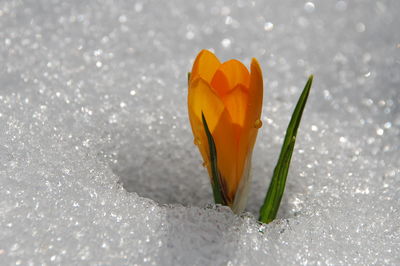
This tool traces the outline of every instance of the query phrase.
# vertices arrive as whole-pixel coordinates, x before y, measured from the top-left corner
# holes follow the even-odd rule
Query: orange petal
[[[225,109],[220,118],[218,122],[216,127],[212,133],[216,145],[217,155],[217,160],[218,168],[220,172],[224,186],[229,206],[232,205],[239,182],[236,165],[237,165],[238,154],[237,143],[235,136],[235,130],[230,118],[229,112]]]
[[[204,80],[200,78],[198,78],[190,83],[188,94],[188,105],[189,117],[194,138],[194,142],[198,147],[209,172],[209,176],[211,174],[209,160],[209,150],[207,137],[205,133],[201,117],[202,111],[206,117],[208,125],[211,132],[215,127],[220,117],[225,108],[222,102],[215,94]]]
[[[251,183],[251,161],[252,157],[250,153],[246,160],[243,172],[241,175],[240,181],[236,191],[234,201],[232,205],[232,209],[234,213],[241,213],[245,208],[247,201],[248,193],[250,189]]]
[[[189,117],[191,121],[193,117],[197,117],[201,121],[202,111],[207,119],[207,123],[211,132],[215,129],[216,125],[219,120],[221,115],[225,108],[225,107],[222,101],[209,86],[208,83],[201,78],[198,78],[192,82],[189,87],[188,97],[188,101]],[[203,126],[201,122],[200,129],[203,130]]]
[[[214,75],[216,71],[221,64],[217,57],[211,52],[207,50],[202,50],[198,55],[195,60],[192,70],[191,74],[190,81],[191,82],[200,77],[204,80],[209,83]]]
[[[249,94],[247,110],[245,125],[250,129],[255,129],[254,125],[256,121],[260,119],[261,115],[263,98],[263,82],[262,71],[258,62],[255,58],[253,58],[251,64],[250,84],[249,89]]]
[[[246,111],[247,108],[248,94],[247,88],[242,85],[243,84],[238,84],[237,86],[223,97],[223,101],[230,114],[232,121],[232,123],[236,124],[241,127],[243,127]]]
[[[230,198],[232,204],[237,185],[236,165],[237,157],[237,147],[231,118],[228,111],[221,100],[203,79],[199,78],[192,82],[189,88],[188,104],[189,110],[189,116],[193,133],[195,137],[195,141],[207,166],[210,175],[209,151],[208,142],[202,122],[201,117],[201,113],[203,112],[215,142],[217,153],[217,164],[227,191],[228,198]]]
[[[259,127],[257,121],[260,120],[262,108],[263,92],[263,82],[262,73],[261,69],[257,60],[253,58],[251,64],[250,85],[248,93],[248,97],[246,113],[243,125],[243,127],[240,139],[238,157],[238,174],[241,176],[244,170],[247,158],[251,156],[257,135]]]
[[[249,73],[247,69],[240,61],[232,59],[220,65],[210,83],[213,88],[219,95],[223,95],[227,93],[231,90],[235,88],[238,84],[242,84],[246,88],[248,88],[249,84],[250,77]]]

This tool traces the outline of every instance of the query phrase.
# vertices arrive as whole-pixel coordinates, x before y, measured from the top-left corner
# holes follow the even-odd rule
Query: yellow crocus
[[[250,73],[242,63],[234,59],[221,63],[215,55],[207,50],[202,50],[198,55],[194,63],[189,80],[188,103],[189,116],[195,143],[199,149],[212,181],[210,162],[209,144],[202,120],[203,113],[215,143],[217,154],[217,163],[223,192],[227,204],[236,213],[242,212],[246,204],[250,180],[251,157],[258,131],[262,124],[260,119],[262,107],[263,89],[262,71],[256,59],[251,60]]]

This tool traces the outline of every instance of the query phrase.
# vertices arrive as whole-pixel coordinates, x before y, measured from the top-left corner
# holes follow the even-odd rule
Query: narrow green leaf
[[[203,124],[207,137],[209,146],[210,154],[211,169],[212,175],[212,187],[214,198],[215,203],[218,204],[226,205],[226,201],[224,195],[221,184],[221,180],[220,175],[217,164],[217,153],[215,143],[212,136],[203,113],[202,114],[202,120]]]
[[[273,176],[266,196],[263,204],[260,210],[260,216],[259,220],[264,223],[269,223],[275,219],[277,214],[284,191],[288,172],[293,151],[295,144],[297,132],[305,105],[306,104],[313,80],[313,76],[311,75],[308,80],[302,93],[298,101],[289,123],[284,141],[278,161],[273,173]]]

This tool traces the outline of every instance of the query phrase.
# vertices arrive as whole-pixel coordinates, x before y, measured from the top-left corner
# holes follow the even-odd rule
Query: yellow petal
[[[235,88],[238,84],[242,84],[246,88],[248,88],[249,84],[250,77],[249,73],[247,69],[240,61],[232,59],[220,65],[210,83],[214,90],[221,96],[227,93],[231,90]]]
[[[190,81],[191,82],[200,77],[208,83],[212,80],[212,78],[217,70],[221,64],[217,57],[214,54],[207,50],[202,50],[198,55],[195,60],[192,70],[191,74]]]

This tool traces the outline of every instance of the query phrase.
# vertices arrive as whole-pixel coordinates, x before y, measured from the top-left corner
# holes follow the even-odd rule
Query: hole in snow
[[[147,134],[131,133],[133,132],[126,133],[125,140],[119,140],[118,143],[124,143],[117,152],[117,158],[116,162],[112,167],[113,172],[117,175],[124,188],[129,192],[134,192],[143,197],[149,198],[161,204],[180,204],[190,206],[204,206],[212,201],[212,195],[207,173],[201,164],[201,158],[193,143],[190,132],[179,134],[179,138],[168,138],[157,136],[157,123],[153,123],[152,130],[147,131],[143,130]],[[169,135],[164,132],[163,136]]]

